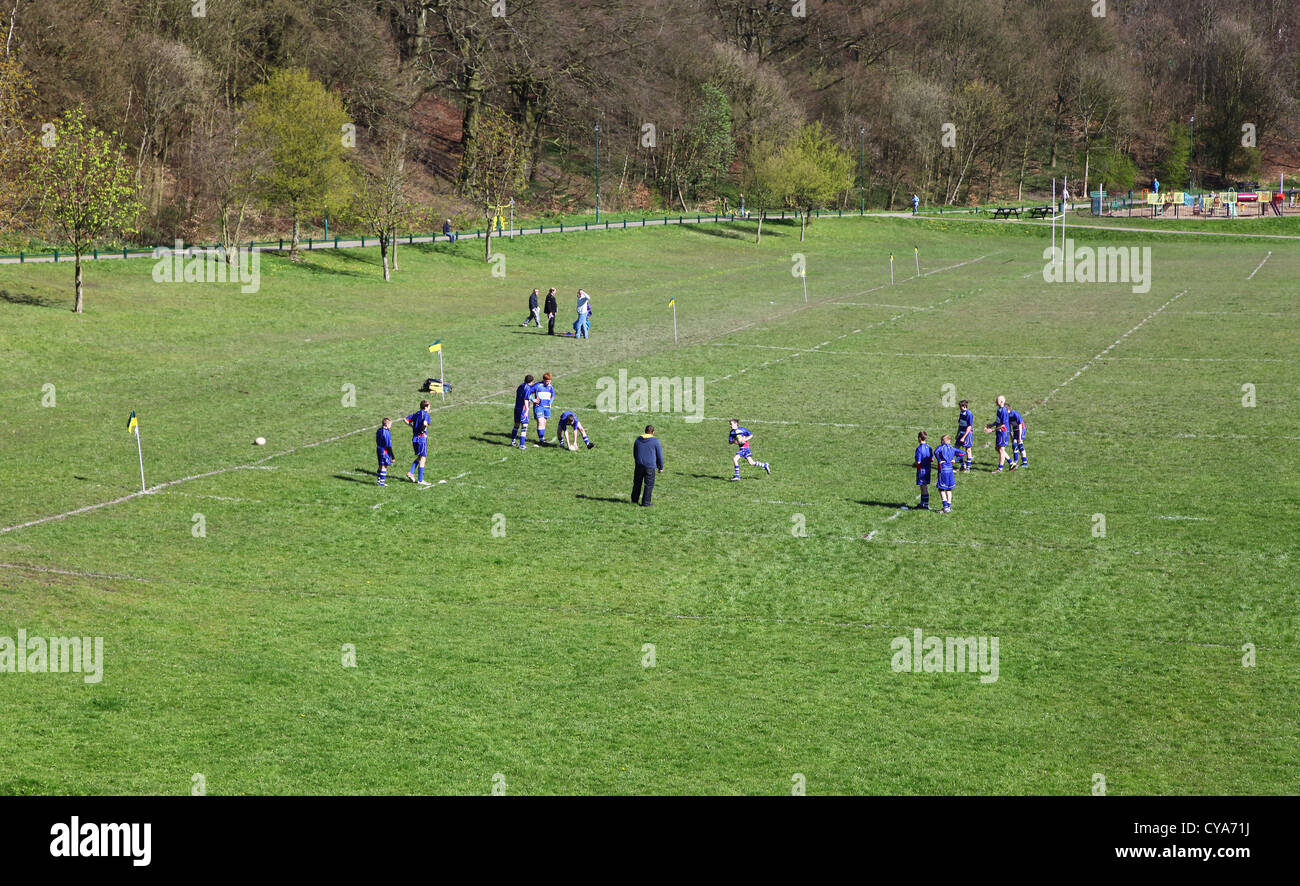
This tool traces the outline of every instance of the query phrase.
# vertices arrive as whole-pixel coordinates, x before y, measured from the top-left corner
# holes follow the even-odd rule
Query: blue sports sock
[[[418,459],[415,461],[413,461],[410,471],[408,471],[408,474],[413,474],[418,466]]]
[[[423,480],[424,468],[419,466],[418,471],[418,480],[422,482]]]
[[[588,437],[584,432],[582,436],[585,444],[590,442]]]
[[[734,468],[735,472],[735,476],[739,477],[740,475],[740,469],[739,465],[735,465]]]
[[[386,467],[381,466],[378,471],[378,478],[381,482],[386,478],[387,471]]]
[[[538,427],[538,439],[539,443],[544,443],[545,439],[545,429]]]

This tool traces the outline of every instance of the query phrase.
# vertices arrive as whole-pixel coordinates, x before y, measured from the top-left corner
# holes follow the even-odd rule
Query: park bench
[[[994,220],[1001,219],[1008,219],[1013,215],[1018,219],[1020,218],[1021,210],[1019,207],[997,207],[993,215]]]

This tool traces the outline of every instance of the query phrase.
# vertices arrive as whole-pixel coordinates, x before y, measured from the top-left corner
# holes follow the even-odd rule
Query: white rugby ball
[[[258,437],[254,440],[255,445],[261,446],[266,444],[267,440],[263,437]]]

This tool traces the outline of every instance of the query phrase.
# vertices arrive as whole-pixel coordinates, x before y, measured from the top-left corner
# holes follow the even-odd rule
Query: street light
[[[600,127],[598,122],[594,125],[596,148],[596,223],[599,224],[600,218],[600,160],[599,143]]]
[[[1194,128],[1195,116],[1190,116],[1189,121],[1189,191],[1194,191],[1193,161],[1194,141]]]
[[[860,214],[865,214],[865,126],[860,126],[861,146],[861,181],[860,196],[861,200],[860,207]]]

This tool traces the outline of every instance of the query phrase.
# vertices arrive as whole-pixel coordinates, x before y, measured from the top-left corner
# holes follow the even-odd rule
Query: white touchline
[[[1252,272],[1248,275],[1247,280],[1252,279],[1258,271],[1261,268],[1271,255],[1271,250],[1270,250]]]
[[[1046,404],[1052,397],[1078,377],[1095,363],[1153,318],[1162,312],[1168,306],[1186,294],[1188,290],[1184,289],[1150,313],[1137,324],[1096,355],[1071,376],[1059,385],[1040,401],[1027,408],[1023,413],[1028,414],[1038,407]]]

